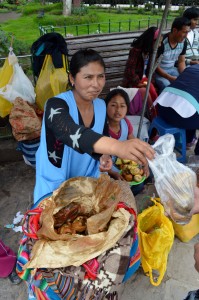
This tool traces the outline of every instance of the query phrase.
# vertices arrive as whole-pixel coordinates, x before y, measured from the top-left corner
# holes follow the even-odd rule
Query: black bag
[[[51,33],[47,33],[42,36],[32,44],[31,49],[32,59],[32,63],[33,75],[38,78],[44,61],[45,55],[48,54],[52,56],[52,60],[55,67],[56,68],[62,68],[63,66],[62,54],[64,54],[67,59],[68,52],[67,45],[65,40],[62,35],[58,33],[53,32]]]

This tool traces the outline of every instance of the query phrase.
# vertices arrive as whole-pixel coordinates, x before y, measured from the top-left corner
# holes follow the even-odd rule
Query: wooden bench
[[[110,88],[116,87],[122,84],[122,81],[125,67],[132,41],[142,33],[141,31],[138,32],[125,32],[105,34],[92,35],[75,37],[70,37],[66,38],[69,54],[69,62],[72,55],[78,50],[82,48],[91,48],[97,51],[103,57],[106,67],[106,83],[104,88],[99,97],[105,98],[104,97],[110,90]]]

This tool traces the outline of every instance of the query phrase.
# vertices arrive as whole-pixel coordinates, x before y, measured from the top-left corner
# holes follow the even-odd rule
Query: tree
[[[64,16],[68,16],[71,15],[72,1],[73,0],[63,0],[63,14]]]

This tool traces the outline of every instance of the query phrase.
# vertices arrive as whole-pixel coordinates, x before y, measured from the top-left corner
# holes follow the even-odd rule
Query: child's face
[[[126,103],[124,99],[121,95],[117,94],[119,95],[115,95],[109,102],[107,106],[107,113],[109,121],[119,122],[122,119],[126,116],[127,111],[127,107]]]

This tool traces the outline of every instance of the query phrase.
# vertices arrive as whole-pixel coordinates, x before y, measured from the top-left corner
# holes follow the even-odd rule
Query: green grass
[[[50,5],[42,6],[38,4],[31,4],[24,7],[17,8],[22,11],[22,15],[19,19],[2,22],[0,25],[0,29],[8,33],[9,34],[13,34],[17,40],[22,41],[26,43],[30,46],[40,35],[39,28],[39,24],[44,26],[51,25],[56,26],[67,25],[67,33],[77,35],[77,27],[73,24],[84,24],[79,28],[78,33],[79,35],[88,34],[88,28],[85,24],[92,23],[94,24],[89,26],[89,34],[96,33],[99,28],[102,33],[108,32],[108,21],[111,20],[111,32],[119,31],[119,21],[120,23],[120,31],[129,31],[129,24],[128,20],[131,20],[131,25],[130,30],[139,30],[138,21],[145,19],[145,21],[141,21],[141,26],[144,30],[148,25],[148,18],[150,17],[150,26],[157,25],[157,19],[161,20],[161,15],[150,15],[147,11],[147,15],[139,14],[133,14],[134,11],[124,10],[120,11],[116,10],[94,9],[92,8],[88,10],[88,15],[83,16],[75,15],[65,18],[61,15],[57,15],[60,6],[56,4],[51,6]],[[38,18],[38,11],[44,8],[45,14],[43,18]],[[55,30],[61,33],[61,34],[65,34],[63,27],[62,29],[57,29]],[[52,15],[54,9],[57,14]],[[116,22],[116,24],[112,24]]]

